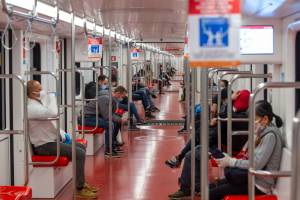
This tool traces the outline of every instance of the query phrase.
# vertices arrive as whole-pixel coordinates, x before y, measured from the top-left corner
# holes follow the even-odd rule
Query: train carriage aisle
[[[88,182],[100,188],[98,199],[109,200],[115,200],[119,199],[128,200],[163,200],[168,199],[168,194],[178,188],[178,178],[182,169],[171,169],[164,164],[164,162],[178,152],[185,143],[186,136],[178,136],[177,131],[183,127],[177,124],[170,124],[173,122],[182,122],[182,116],[184,116],[184,104],[178,102],[178,88],[179,82],[174,82],[170,92],[167,91],[162,95],[157,98],[155,103],[161,111],[155,114],[156,118],[151,125],[141,126],[141,131],[133,131],[131,132],[123,131],[123,135],[126,145],[125,144],[126,153],[121,158],[105,159],[103,155],[103,148],[93,157],[87,157],[85,170]],[[70,183],[61,194],[56,198],[60,200],[71,199],[72,193]],[[161,120],[161,124],[169,120],[167,125],[158,124],[157,120]]]

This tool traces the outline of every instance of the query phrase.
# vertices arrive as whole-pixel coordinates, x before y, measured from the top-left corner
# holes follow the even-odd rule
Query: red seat
[[[77,137],[76,142],[81,144],[85,147],[87,147],[87,140],[79,138],[78,139]]]
[[[230,195],[232,196],[227,196],[223,199],[226,200],[248,200],[248,196],[246,195]],[[277,197],[273,195],[258,195],[260,196],[256,196],[255,199],[256,200],[277,200]]]
[[[104,129],[103,128],[99,128],[95,129],[95,127],[85,126],[83,127],[80,125],[79,124],[77,128],[79,132],[83,129],[84,130],[91,130],[96,129],[94,131],[88,132],[84,132],[87,134],[100,134],[104,132]]]
[[[32,191],[30,187],[22,186],[0,186],[0,199],[3,200],[31,200],[32,198]]]
[[[47,165],[32,165],[35,167],[60,167],[67,166],[69,162],[69,159],[68,158],[64,156],[60,156],[58,160],[58,161],[53,164]],[[56,156],[45,156],[33,155],[32,158],[32,162],[50,162],[54,160],[55,160]]]

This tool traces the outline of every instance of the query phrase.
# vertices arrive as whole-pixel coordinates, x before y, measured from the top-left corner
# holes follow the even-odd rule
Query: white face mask
[[[39,94],[39,98],[40,100],[44,98],[46,96],[46,92],[43,90],[41,90]]]
[[[265,127],[265,126],[262,125],[258,122],[260,121],[255,121],[255,134],[258,135],[259,135],[264,131]]]

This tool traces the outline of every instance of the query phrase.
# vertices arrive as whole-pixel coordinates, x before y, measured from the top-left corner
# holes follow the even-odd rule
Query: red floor
[[[167,195],[174,192],[178,189],[177,181],[182,169],[170,169],[164,163],[165,160],[170,158],[179,151],[184,144],[186,138],[182,136],[178,136],[177,131],[182,127],[176,126],[153,126],[151,127],[142,127],[142,130],[138,132],[129,132],[123,131],[123,137],[126,143],[125,148],[127,152],[122,158],[104,159],[103,150],[99,151],[96,156],[91,157],[87,157],[86,164],[86,178],[89,183],[100,188],[98,195],[98,199],[105,200],[164,200],[168,199]],[[181,104],[177,101],[178,93],[172,92],[167,93],[156,99],[156,105],[162,110],[157,115],[157,119],[180,119],[185,114]],[[71,183],[55,198],[61,200],[72,199]]]

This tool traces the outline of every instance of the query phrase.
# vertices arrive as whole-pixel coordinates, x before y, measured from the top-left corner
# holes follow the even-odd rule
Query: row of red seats
[[[32,191],[30,187],[24,186],[0,186],[0,199],[3,200],[28,200],[32,199]],[[58,161],[53,164],[49,165],[34,165],[34,167],[61,167],[66,166],[70,163],[68,158],[64,156],[60,156],[58,160]],[[32,158],[32,162],[49,162],[53,161],[56,157],[57,156],[43,156],[33,155]],[[97,128],[97,129],[91,132],[88,133],[90,134],[99,134],[103,133],[104,129],[100,128]],[[94,128],[95,127],[78,126],[78,130],[93,130]],[[76,139],[76,142],[83,144],[86,148],[88,142],[84,139]],[[118,112],[123,114],[121,111]]]

